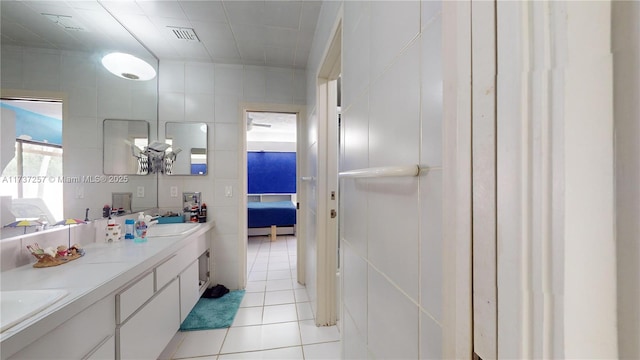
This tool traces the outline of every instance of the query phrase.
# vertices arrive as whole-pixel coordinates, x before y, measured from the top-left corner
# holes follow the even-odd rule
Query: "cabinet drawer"
[[[103,343],[106,338],[114,334],[115,322],[115,297],[112,295],[99,301],[71,318],[53,331],[35,341],[17,353],[11,356],[10,359],[80,359],[89,354]]]
[[[116,295],[116,308],[117,324],[122,323],[142,305],[153,296],[154,290],[153,273],[148,273],[147,275],[121,292]]]
[[[117,348],[119,352],[119,359],[123,360],[130,359],[149,359],[154,360],[158,357],[177,331],[180,325],[179,318],[179,287],[177,277],[140,310],[117,329]]]
[[[155,268],[155,275],[156,289],[160,289],[170,282],[172,280],[177,277],[181,269],[179,268],[178,259],[178,255],[174,255],[163,263],[159,265]]]

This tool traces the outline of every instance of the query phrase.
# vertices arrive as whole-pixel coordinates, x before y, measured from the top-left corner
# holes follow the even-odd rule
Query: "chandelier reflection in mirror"
[[[141,173],[154,173],[171,174],[173,164],[176,160],[178,154],[183,150],[179,148],[172,149],[170,145],[165,143],[154,141],[142,150],[135,145],[131,144],[132,155],[138,159],[138,171]]]

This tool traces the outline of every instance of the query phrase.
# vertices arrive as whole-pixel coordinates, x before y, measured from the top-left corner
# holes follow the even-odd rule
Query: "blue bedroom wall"
[[[253,194],[276,193],[296,193],[296,152],[247,152],[248,180],[248,193]]]

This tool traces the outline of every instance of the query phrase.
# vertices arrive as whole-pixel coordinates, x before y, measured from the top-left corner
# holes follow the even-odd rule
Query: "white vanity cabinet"
[[[116,334],[116,359],[122,360],[131,359],[156,359],[177,331],[181,323],[186,317],[198,300],[205,284],[201,280],[200,263],[206,257],[208,269],[208,255],[209,251],[204,233],[192,240],[183,248],[166,258],[140,277],[123,288],[116,296],[116,319],[117,323]]]
[[[90,358],[115,359],[115,348],[113,340],[115,325],[115,318],[114,314],[115,304],[115,297],[107,297],[84,310],[62,324],[53,331],[43,336],[10,357],[10,359],[85,359]]]
[[[204,224],[190,235],[182,236],[152,238],[143,245],[122,243],[110,254],[105,244],[87,245],[87,254],[84,262],[71,263],[55,270],[64,270],[65,278],[60,278],[59,272],[35,269],[28,265],[3,275],[3,284],[19,284],[22,279],[36,277],[44,284],[56,285],[63,289],[69,282],[68,278],[81,279],[82,287],[73,288],[74,293],[59,301],[48,315],[15,326],[12,333],[5,331],[0,338],[0,359],[86,359],[97,360],[156,359],[170,341],[209,283],[209,240],[211,224]],[[92,254],[107,254],[111,263],[97,256],[91,258]],[[127,257],[119,262],[118,252],[127,252]],[[105,272],[94,278],[93,273],[104,269]]]

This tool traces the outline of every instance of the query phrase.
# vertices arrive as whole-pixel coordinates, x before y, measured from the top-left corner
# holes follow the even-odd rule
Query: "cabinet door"
[[[97,302],[73,317],[51,332],[36,340],[22,350],[10,357],[10,359],[80,359],[89,354],[107,338],[114,333],[115,323],[115,296],[110,296]]]
[[[121,324],[132,314],[149,299],[154,295],[154,278],[153,273],[150,273],[145,276],[116,295],[116,318],[117,324]]]
[[[117,329],[117,344],[119,351],[120,359],[133,359],[137,360],[148,359],[156,360],[179,328],[180,321],[179,287],[177,277],[163,289],[148,303]]]
[[[184,272],[180,274],[180,303],[181,315],[180,322],[182,323],[199,299],[199,270],[198,261],[195,261],[186,268]]]

